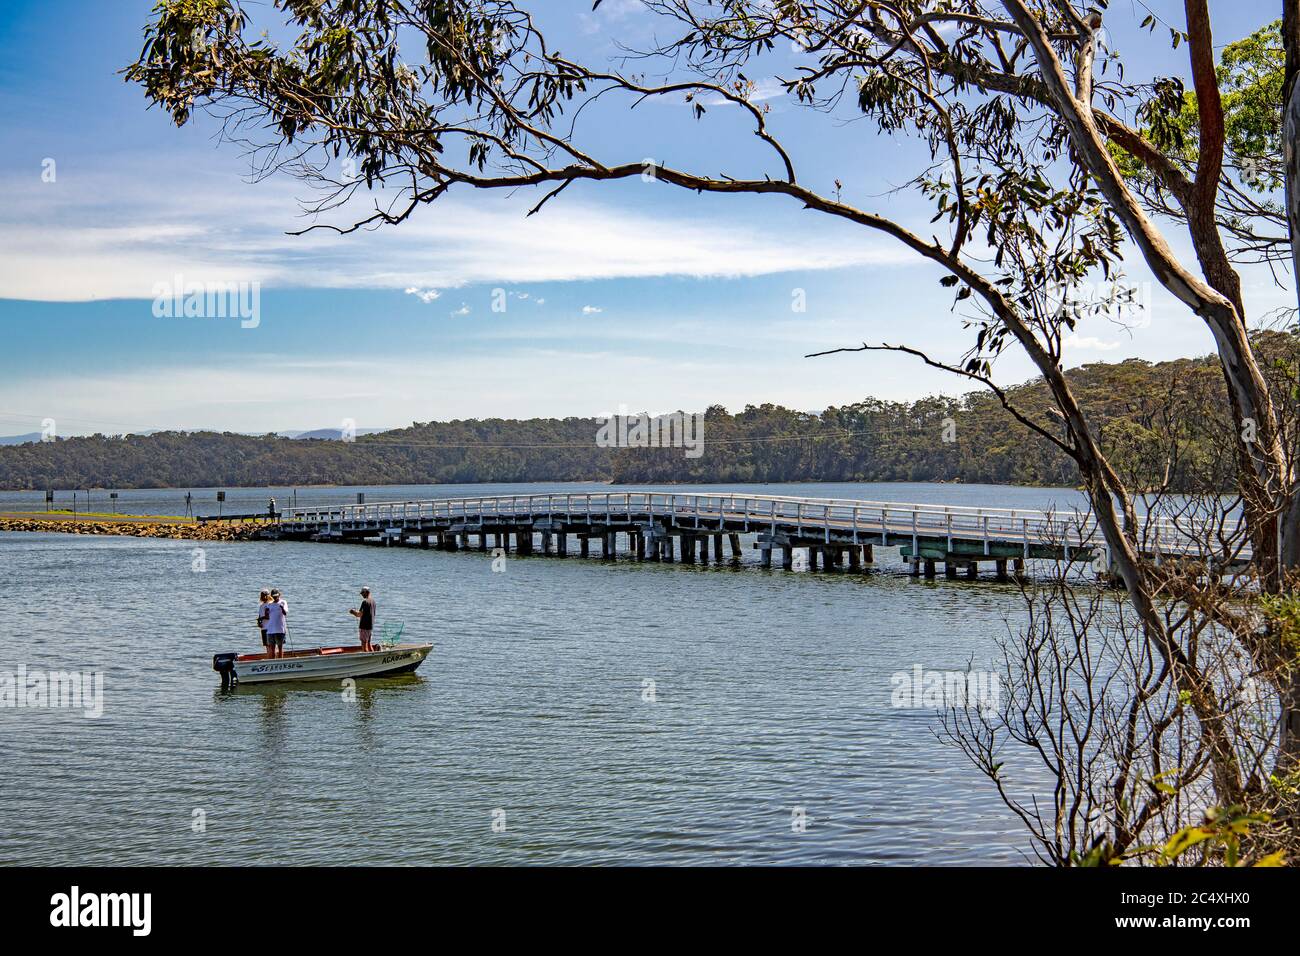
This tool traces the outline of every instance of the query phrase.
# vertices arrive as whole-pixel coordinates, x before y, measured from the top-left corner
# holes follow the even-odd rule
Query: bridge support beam
[[[936,574],[936,563],[934,559],[927,558],[923,559],[924,571],[924,576],[928,579],[933,579]]]
[[[741,549],[740,534],[731,532],[728,536],[731,550],[731,559],[733,563],[740,563],[741,559]],[[770,553],[769,555],[769,567],[770,565]]]
[[[849,570],[854,571],[859,570],[861,553],[859,547],[856,545],[848,549]]]
[[[567,556],[567,534],[564,532],[559,532],[556,536],[556,556],[562,558]]]
[[[782,553],[782,569],[788,571],[793,569],[793,547],[788,544],[781,545]]]
[[[579,534],[579,545],[580,555],[583,559],[589,557],[589,549],[590,537],[584,534]]]
[[[760,563],[761,567],[770,569],[772,565],[772,546],[765,543],[760,549]]]
[[[862,546],[864,562],[868,564],[874,563],[874,555],[873,544],[867,543]]]
[[[1007,558],[997,558],[995,561],[995,567],[996,571],[995,576],[996,580],[1000,582],[1005,582],[1009,580],[1007,570]]]

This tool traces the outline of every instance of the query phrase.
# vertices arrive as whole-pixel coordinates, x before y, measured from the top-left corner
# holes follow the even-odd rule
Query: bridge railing
[[[747,531],[794,526],[804,535],[850,530],[858,532],[1021,542],[1028,544],[1053,543],[1075,548],[1103,544],[1095,519],[1087,512],[996,508],[751,494],[692,492],[587,492],[457,497],[295,509],[284,513],[282,523],[289,527],[308,525],[401,525],[430,520],[520,523],[545,518],[581,519],[616,523],[672,516],[675,524],[705,528],[719,519],[744,522]],[[1149,516],[1145,531],[1145,546],[1153,550],[1186,551],[1208,534],[1208,530],[1169,518]]]

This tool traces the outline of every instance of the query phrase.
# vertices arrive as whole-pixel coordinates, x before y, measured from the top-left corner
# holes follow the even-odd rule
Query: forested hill
[[[1072,485],[1078,480],[1071,462],[1052,445],[1015,422],[990,392],[975,392],[959,398],[930,397],[909,404],[869,400],[812,414],[771,405],[751,406],[734,415],[717,405],[705,412],[703,455],[688,459],[681,449],[611,449],[596,447],[597,422],[585,418],[432,422],[358,438],[355,442],[256,437],[235,434],[162,432],[144,436],[97,436],[0,447],[0,486],[6,489],[265,486],[599,480],[623,483],[841,481],[947,481]],[[1226,416],[1222,377],[1215,361],[1205,358],[1154,364],[1140,360],[1086,365],[1068,372],[1073,390],[1117,456],[1162,442],[1172,428],[1186,433],[1193,453],[1201,430]],[[1048,393],[1040,381],[1010,389],[1008,399],[1040,423],[1055,422]],[[1287,359],[1270,365],[1294,379],[1297,340],[1280,332],[1267,335],[1268,355]]]

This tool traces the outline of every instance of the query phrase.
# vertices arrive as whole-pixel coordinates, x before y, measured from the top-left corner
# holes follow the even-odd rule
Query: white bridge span
[[[764,567],[779,553],[783,567],[791,568],[795,550],[806,548],[811,568],[871,565],[874,546],[897,547],[914,572],[933,575],[938,561],[952,577],[960,568],[973,577],[980,562],[992,563],[1003,577],[1009,560],[1021,571],[1027,559],[1095,561],[1100,572],[1109,570],[1106,545],[1093,517],[1086,513],[730,493],[622,491],[614,492],[469,496],[292,509],[280,514],[270,533],[282,537],[328,541],[369,540],[455,550],[493,547],[565,556],[571,536],[578,541],[581,555],[588,556],[590,541],[596,541],[604,559],[619,557],[619,534],[626,535],[624,554],[638,560],[694,561],[723,560],[723,539],[730,540],[732,561],[741,558],[740,535],[754,535]],[[1236,544],[1240,528],[1216,528],[1188,520],[1149,517],[1144,524],[1142,548],[1157,560],[1191,559],[1226,568],[1248,557]]]

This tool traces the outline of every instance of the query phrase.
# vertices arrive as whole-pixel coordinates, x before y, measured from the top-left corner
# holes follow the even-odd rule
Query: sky
[[[783,197],[702,197],[659,183],[576,184],[534,216],[524,217],[538,195],[456,192],[395,227],[340,237],[320,230],[302,237],[304,185],[286,177],[254,182],[239,148],[217,142],[209,119],[178,128],[118,74],[139,52],[152,0],[6,0],[0,45],[0,435],[34,432],[51,419],[60,435],[176,428],[260,432],[333,427],[384,428],[459,418],[574,416],[771,403],[812,411],[874,397],[900,401],[970,390],[961,382],[903,355],[872,352],[806,359],[809,352],[866,342],[910,345],[955,360],[971,341],[938,270],[884,236],[805,210]],[[928,156],[915,140],[880,136],[867,123],[811,113],[780,94],[773,80],[797,62],[795,52],[776,51],[756,80],[774,132],[791,146],[802,181],[828,191],[839,178],[846,199],[924,229],[929,213],[910,196],[893,192]],[[611,163],[644,160],[740,176],[775,172],[736,107],[713,104],[700,122],[681,101],[657,100],[584,122],[584,143]],[[1149,306],[1135,329],[1100,318],[1083,323],[1066,347],[1067,364],[1202,355],[1214,349],[1204,325],[1152,284],[1141,262],[1131,255],[1125,269]],[[555,46],[585,62],[616,67],[619,47],[649,44],[657,21],[637,0],[607,0],[593,13],[588,2],[528,3]],[[1106,20],[1108,42],[1138,70],[1184,76],[1186,54],[1135,28],[1146,12],[1136,0],[1112,0]],[[158,289],[214,282],[243,283],[257,319],[156,314]],[[1238,0],[1213,6],[1218,44],[1242,37],[1280,14],[1278,2]],[[1264,268],[1243,271],[1247,310],[1256,317],[1295,300]],[[1033,377],[1029,362],[1013,352],[999,361],[995,377],[1005,385]],[[1171,23],[1181,22],[1181,2],[1149,0],[1145,5]],[[245,3],[257,23],[270,4]]]

